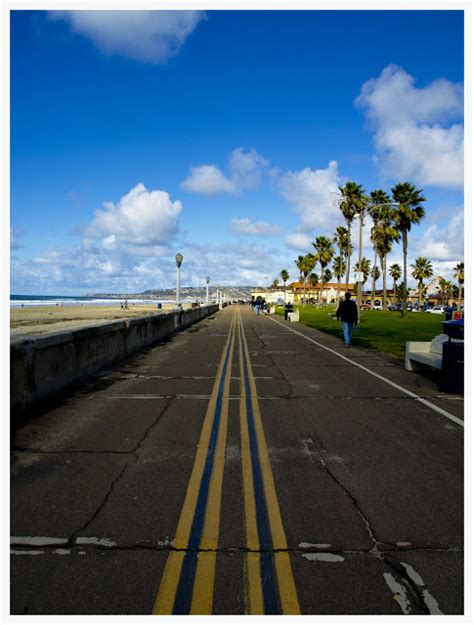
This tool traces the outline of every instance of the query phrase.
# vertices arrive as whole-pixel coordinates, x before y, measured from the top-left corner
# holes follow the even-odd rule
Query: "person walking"
[[[357,327],[359,320],[359,312],[356,303],[351,298],[351,294],[347,291],[345,294],[345,299],[340,302],[336,314],[336,318],[342,322],[343,338],[345,347],[349,347],[351,344],[353,326]]]

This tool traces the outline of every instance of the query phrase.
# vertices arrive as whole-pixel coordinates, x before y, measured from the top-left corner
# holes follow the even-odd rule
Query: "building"
[[[263,298],[268,304],[283,305],[285,301],[288,303],[296,303],[294,300],[294,294],[289,285],[285,288],[280,286],[276,288],[256,288],[251,291],[251,295],[252,299],[256,299],[259,297]]]
[[[305,302],[307,303],[314,304],[319,301],[320,294],[321,292],[321,303],[324,305],[331,304],[335,304],[337,299],[338,282],[330,282],[322,284],[322,293],[321,290],[321,284],[314,286],[308,283],[298,282],[294,282],[289,285],[294,294],[294,302],[297,304]],[[345,282],[341,282],[340,287],[340,292],[339,297],[342,297],[346,291]],[[354,284],[349,283],[347,291],[354,295]]]

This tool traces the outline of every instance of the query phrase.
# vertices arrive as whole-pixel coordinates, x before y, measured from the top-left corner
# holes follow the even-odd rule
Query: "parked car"
[[[395,311],[400,311],[402,308],[402,304],[400,303],[392,303],[388,305],[388,310]]]
[[[443,306],[437,305],[425,311],[428,313],[435,314],[445,314],[445,307]]]
[[[374,304],[372,308],[374,310],[382,310],[383,308],[381,303],[379,302],[374,302]]]

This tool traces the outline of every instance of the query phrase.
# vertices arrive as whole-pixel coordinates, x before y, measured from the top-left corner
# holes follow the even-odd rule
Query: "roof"
[[[305,288],[309,290],[315,288],[319,289],[321,285],[321,281],[314,287],[310,283],[294,282],[290,284],[291,288],[296,289],[303,289]],[[335,282],[324,282],[324,288],[332,288],[337,289],[339,283]],[[350,290],[354,290],[354,284],[349,283],[347,288]],[[341,290],[346,289],[345,282],[341,282],[340,285]]]

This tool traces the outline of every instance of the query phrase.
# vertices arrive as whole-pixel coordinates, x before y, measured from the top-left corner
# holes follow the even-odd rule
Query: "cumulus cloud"
[[[377,78],[373,78],[365,82],[354,104],[364,110],[371,125],[375,131],[374,140],[377,161],[385,175],[390,178],[409,179],[419,184],[443,187],[463,187],[463,153],[464,145],[462,120],[463,112],[463,86],[444,79],[438,79],[422,88],[417,88],[413,77],[396,65],[388,65]]]
[[[462,261],[464,254],[464,217],[463,210],[459,209],[451,217],[444,227],[436,223],[428,226],[421,236],[414,240],[413,247],[415,255],[421,255],[435,262],[441,262],[448,261],[452,263]]]
[[[341,220],[341,214],[339,208],[334,205],[334,201],[339,194],[338,186],[343,183],[338,171],[338,165],[336,161],[330,161],[327,169],[317,169],[313,170],[308,167],[302,170],[294,172],[287,172],[281,176],[277,182],[277,187],[282,195],[290,204],[301,220],[300,227],[302,231],[310,231],[316,229],[324,233],[331,233]]]
[[[215,165],[204,165],[196,167],[192,167],[189,175],[181,184],[181,188],[187,192],[210,196],[225,193],[236,193],[237,189],[232,181],[224,175],[222,171]]]
[[[237,194],[243,191],[256,188],[260,185],[263,175],[268,167],[268,161],[253,149],[246,151],[240,147],[233,150],[228,159],[228,174],[224,173],[220,167],[214,164],[208,164],[192,167],[189,175],[181,184],[181,188],[189,192],[209,196],[227,193]]]
[[[171,57],[175,56],[187,38],[201,20],[205,19],[206,15],[204,11],[187,11],[183,10],[169,11],[91,10],[73,10],[69,11],[49,11],[50,19],[67,21],[74,31],[90,39],[100,50],[109,55],[116,54],[140,61],[155,63],[164,63]]]
[[[294,233],[285,237],[285,242],[288,248],[295,250],[302,253],[306,253],[310,252],[315,248],[312,248],[311,243],[313,239],[310,235],[303,233]]]
[[[169,242],[179,230],[178,218],[182,210],[181,201],[171,201],[168,193],[157,189],[149,192],[143,184],[139,183],[120,199],[118,203],[104,202],[104,209],[96,210],[92,222],[85,228],[84,233],[87,238],[96,239],[100,238],[104,247],[108,249],[112,249],[120,245],[146,246],[161,245]]]
[[[281,226],[263,221],[250,222],[252,221],[248,218],[233,218],[230,226],[232,231],[239,234],[247,234],[265,236],[271,236],[281,231]]]

